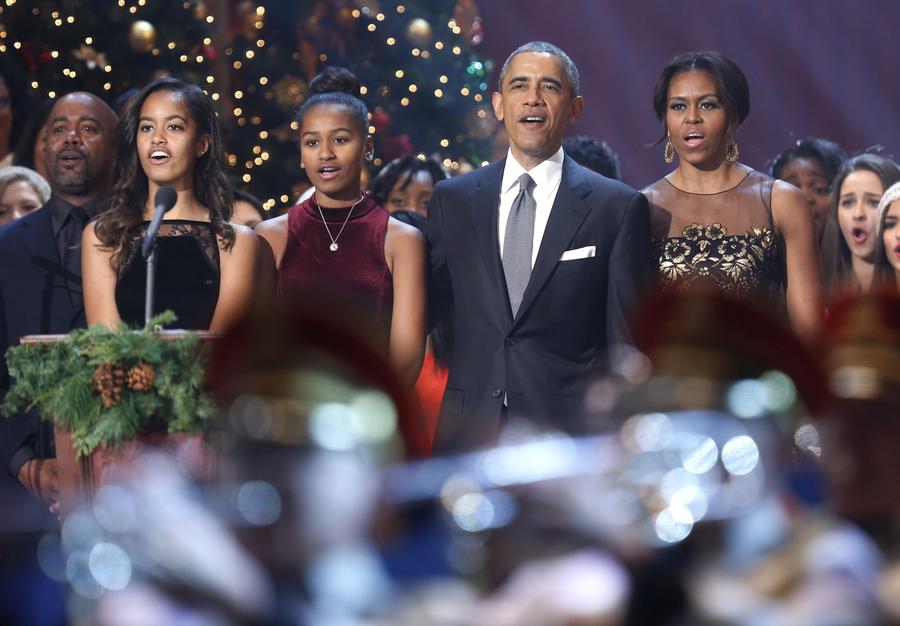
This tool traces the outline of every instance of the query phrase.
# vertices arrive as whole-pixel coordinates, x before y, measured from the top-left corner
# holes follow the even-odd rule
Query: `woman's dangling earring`
[[[675,155],[675,151],[674,146],[671,140],[670,136],[667,135],[666,143],[664,150],[664,159],[665,163],[670,164],[674,161]]]
[[[374,158],[374,154],[371,150],[370,152],[365,153],[364,157],[366,161],[372,162],[373,158]]]
[[[733,164],[738,160],[739,156],[739,150],[737,142],[733,138],[728,141],[726,148],[725,158],[728,162]]]

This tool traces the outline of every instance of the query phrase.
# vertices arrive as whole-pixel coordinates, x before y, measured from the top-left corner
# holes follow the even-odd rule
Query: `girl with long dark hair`
[[[169,77],[149,83],[128,104],[119,123],[115,183],[103,213],[85,229],[82,246],[85,309],[88,324],[144,323],[146,267],[139,248],[154,212],[154,197],[161,186],[172,186],[178,195],[175,205],[166,215],[157,239],[158,258],[154,313],[171,308],[178,315],[177,327],[192,329],[224,330],[243,315],[251,302],[257,250],[256,237],[249,228],[229,224],[233,203],[230,183],[226,179],[224,146],[212,103],[200,88]]]

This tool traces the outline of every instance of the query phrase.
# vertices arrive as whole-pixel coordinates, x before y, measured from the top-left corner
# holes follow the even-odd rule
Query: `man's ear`
[[[570,121],[572,122],[577,121],[580,117],[584,109],[584,101],[583,97],[579,95],[574,98],[571,103],[570,116]]]
[[[502,122],[504,118],[503,111],[502,102],[502,96],[500,92],[496,91],[492,93],[491,101],[494,113],[497,120]]]

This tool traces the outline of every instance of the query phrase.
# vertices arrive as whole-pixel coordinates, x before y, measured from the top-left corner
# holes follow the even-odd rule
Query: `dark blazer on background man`
[[[64,267],[59,254],[51,218],[51,205],[62,200],[52,197],[44,206],[0,229],[0,395],[5,396],[10,383],[5,356],[7,348],[18,344],[24,335],[65,333],[85,325],[79,254],[73,254],[68,267]],[[52,427],[49,423],[42,424],[36,415],[29,413],[7,418],[0,417],[0,473],[13,475],[10,464],[21,465],[23,449],[39,458],[54,457]]]
[[[443,312],[452,310],[453,338],[448,381],[434,443],[435,453],[460,450],[489,441],[497,435],[503,414],[524,415],[564,429],[577,430],[586,384],[606,367],[610,347],[629,341],[627,313],[649,269],[649,213],[646,198],[630,187],[590,171],[565,156],[560,184],[517,317],[512,316],[498,242],[498,211],[505,160],[437,184],[429,206],[429,239],[431,261],[430,306],[433,320]]]

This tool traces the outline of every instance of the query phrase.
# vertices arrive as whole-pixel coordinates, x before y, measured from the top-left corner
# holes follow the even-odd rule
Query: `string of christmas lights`
[[[370,108],[370,129],[376,144],[375,168],[404,153],[415,152],[422,158],[435,155],[449,170],[466,171],[490,158],[490,143],[496,124],[489,110],[489,79],[494,65],[474,52],[482,34],[475,0],[432,2],[422,0],[388,3],[375,0],[318,0],[304,3],[215,0],[185,0],[177,4],[163,0],[111,0],[109,10],[85,10],[84,0],[4,0],[0,7],[0,58],[11,58],[24,68],[33,101],[80,89],[106,95],[111,100],[160,76],[171,75],[202,86],[216,103],[225,131],[232,177],[237,185],[262,198],[267,211],[291,202],[305,183],[298,162],[297,126],[292,115],[308,94],[308,81],[326,65],[343,65],[356,73],[363,85],[362,96]]]

